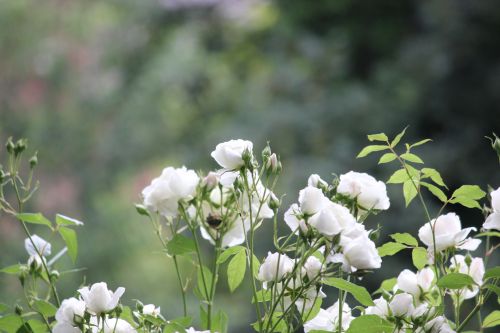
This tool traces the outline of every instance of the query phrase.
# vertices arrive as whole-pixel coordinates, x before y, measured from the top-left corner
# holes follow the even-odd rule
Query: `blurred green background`
[[[87,270],[61,278],[63,296],[69,297],[85,278],[88,282],[107,281],[111,287],[126,286],[125,304],[136,298],[162,306],[162,314],[171,318],[182,314],[172,262],[160,254],[160,246],[146,220],[136,214],[133,203],[140,201],[139,193],[167,164],[207,170],[216,167],[209,154],[217,143],[231,138],[252,139],[258,153],[268,139],[281,158],[285,169],[276,193],[286,193],[283,211],[294,201],[310,173],[317,172],[324,178],[352,170],[368,172],[386,180],[394,166],[377,167],[375,158],[355,160],[356,153],[366,144],[366,134],[383,131],[393,136],[408,124],[408,140],[430,137],[435,141],[419,151],[429,166],[439,169],[451,189],[462,184],[500,185],[498,160],[484,136],[500,129],[500,7],[497,0],[371,1],[352,0],[278,1],[252,0],[192,0],[118,1],[10,0],[0,2],[0,138],[27,136],[33,150],[39,150],[41,189],[29,209],[43,211],[48,218],[59,212],[85,221],[79,233],[80,256],[76,265]],[[393,207],[368,223],[383,225],[382,243],[390,232],[415,231],[426,221],[416,202],[405,210],[400,187],[388,187]],[[227,308],[233,331],[246,331],[254,318],[247,290],[230,294],[222,279],[218,306]],[[0,216],[0,267],[25,261],[22,230],[16,222]],[[412,268],[410,259],[402,254],[384,261],[383,268],[364,280],[372,292],[384,278],[395,276],[403,267]],[[21,297],[17,280],[1,275],[0,298],[12,302]],[[479,212],[456,208],[464,225],[480,226],[484,219]],[[258,252],[261,258],[272,246],[264,225]],[[72,266],[69,261],[62,263],[61,271]],[[192,314],[198,314],[191,295]]]

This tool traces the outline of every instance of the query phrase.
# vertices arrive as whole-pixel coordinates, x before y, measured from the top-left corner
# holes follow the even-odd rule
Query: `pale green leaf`
[[[403,193],[405,200],[405,204],[407,208],[410,203],[417,195],[418,193],[417,189],[418,185],[413,183],[417,181],[415,180],[414,180],[409,179],[403,183]]]
[[[392,333],[395,329],[393,324],[386,320],[376,315],[364,315],[356,318],[351,322],[349,327],[346,333]]]
[[[228,265],[227,272],[228,285],[231,292],[232,292],[240,285],[243,280],[246,270],[246,251],[241,251],[236,254],[232,258]]]
[[[438,185],[447,188],[439,172],[436,170],[432,168],[422,168],[421,171],[424,176],[432,179],[432,181]]]
[[[399,169],[393,173],[387,182],[387,183],[392,184],[404,183],[405,181],[409,179],[409,176],[405,169]]]
[[[360,303],[365,306],[369,306],[374,305],[370,295],[367,290],[363,287],[359,286],[355,284],[339,278],[335,278],[331,277],[333,278],[328,278],[324,280],[324,284],[340,289],[349,293]]]
[[[394,242],[387,242],[377,249],[380,256],[382,257],[387,256],[391,256],[401,251],[402,250],[407,248],[407,246],[406,245]]]
[[[388,146],[380,145],[371,145],[364,147],[357,156],[357,158],[361,158],[366,156],[373,152],[385,150],[390,148],[386,147]]]
[[[176,234],[167,244],[166,248],[167,252],[171,255],[182,255],[192,253],[196,251],[196,247],[193,239],[187,237],[180,234]]]
[[[410,145],[410,148],[416,147],[424,144],[433,140],[429,139],[424,139],[422,140]]]
[[[440,278],[437,282],[437,286],[442,288],[455,289],[461,289],[470,286],[474,284],[474,281],[471,276],[461,273],[450,273]]]
[[[78,249],[77,238],[76,232],[73,230],[66,227],[60,227],[59,229],[59,233],[63,239],[68,249],[68,253],[74,264],[75,260],[76,261]]]
[[[462,185],[462,186],[453,192],[452,197],[453,198],[463,197],[469,199],[478,200],[483,198],[486,194],[479,186],[475,185]]]
[[[405,153],[399,156],[401,157],[401,158],[407,161],[415,163],[424,163],[422,159],[416,155],[411,153]]]
[[[57,225],[68,226],[80,226],[84,223],[76,219],[59,214],[57,214],[56,217],[56,223]]]
[[[391,152],[392,153],[386,153],[380,157],[378,164],[381,164],[390,162],[396,159],[397,157],[397,155]]]
[[[14,264],[0,269],[0,272],[8,274],[15,275],[19,274],[21,272],[22,266],[21,264]]]
[[[419,270],[425,267],[428,262],[427,255],[427,251],[426,249],[421,247],[417,247],[412,250],[412,261],[414,266]]]
[[[379,133],[377,134],[372,134],[367,136],[369,141],[380,141],[387,142],[388,140],[388,138],[385,133]]]
[[[426,182],[420,182],[421,185],[425,187],[436,197],[441,201],[444,203],[447,202],[447,197],[445,193],[440,189],[436,186]]]
[[[0,331],[9,333],[13,333],[17,332],[17,331],[23,323],[21,317],[17,315],[11,314],[12,315],[8,315],[1,317],[0,318]]]
[[[409,126],[407,126],[397,135],[391,143],[391,148],[393,148],[399,143],[401,139],[404,135],[408,127]]]
[[[496,267],[491,268],[486,271],[484,275],[484,280],[486,280],[492,278],[500,278],[500,266],[496,266]]]
[[[37,300],[35,301],[34,302],[34,308],[46,318],[54,316],[57,310],[57,308],[52,304],[44,300]]]
[[[40,213],[20,213],[22,214],[17,214],[16,217],[20,220],[27,223],[45,225],[52,229],[52,225],[51,221],[46,218]]]
[[[483,328],[494,327],[500,325],[500,310],[496,310],[491,313],[483,320],[483,325],[482,323]]]
[[[408,233],[395,233],[390,235],[390,237],[396,241],[396,242],[412,246],[418,246],[418,242],[413,236]]]
[[[243,251],[246,249],[242,246],[232,246],[234,247],[230,247],[223,251],[217,260],[217,264],[221,264],[225,262],[232,256],[241,251]]]

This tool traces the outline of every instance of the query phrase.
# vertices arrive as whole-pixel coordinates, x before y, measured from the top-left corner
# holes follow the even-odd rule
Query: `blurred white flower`
[[[285,254],[274,253],[268,252],[268,255],[260,267],[258,275],[258,280],[268,282],[275,281],[279,281],[287,274],[291,273],[294,267],[294,261]]]
[[[491,197],[491,207],[493,211],[487,218],[483,225],[483,229],[489,230],[494,229],[500,231],[500,187],[490,193]]]
[[[142,192],[145,206],[152,211],[156,211],[166,217],[172,217],[177,215],[178,203],[181,200],[191,200],[195,194],[197,186],[199,182],[199,178],[193,170],[187,170],[184,166],[181,168],[168,167],[164,169],[159,177],[154,179],[150,185],[145,188]]]
[[[221,167],[230,170],[234,170],[238,169],[244,165],[243,154],[244,156],[245,151],[252,153],[253,147],[253,143],[250,141],[238,139],[236,140],[232,140],[218,144],[215,149],[211,154],[211,155]]]
[[[365,173],[360,173],[352,171],[340,176],[340,181],[336,192],[357,200],[358,204],[366,210],[374,209],[379,210],[387,210],[390,206],[390,201],[387,195],[386,185],[382,181],[378,181],[373,177]]]
[[[159,314],[160,316],[160,307],[155,307],[155,305],[153,304],[148,304],[143,306],[143,314],[150,315],[154,317],[157,317]]]
[[[319,187],[317,188],[323,187],[327,187],[328,185],[328,183],[322,179],[321,178],[319,175],[315,174],[311,174],[308,179],[308,183],[307,181],[309,187]]]
[[[326,268],[325,267],[321,261],[317,258],[316,257],[312,255],[308,257],[303,266],[303,270],[305,275],[307,275],[310,280],[311,280],[317,277],[320,273],[322,271]]]
[[[319,313],[312,319],[308,321],[304,325],[304,331],[307,333],[314,330],[330,331],[334,331],[337,327],[339,325],[338,321],[339,317],[339,303],[338,300],[335,304],[325,310],[326,309],[320,309]],[[354,319],[351,313],[351,309],[348,304],[344,301],[342,308],[342,329],[345,330],[349,327],[352,320]]]
[[[52,329],[52,332],[55,333],[81,333],[82,331],[77,327],[73,327],[70,323],[64,322],[57,322]]]
[[[120,298],[123,294],[126,288],[120,287],[114,292],[108,289],[106,282],[94,283],[91,287],[84,287],[78,290],[78,291],[86,305],[87,311],[91,313],[96,315],[110,311],[114,309],[118,304]]]
[[[298,217],[303,214],[302,213],[298,205],[299,204],[293,203],[289,208],[284,214],[284,218],[285,222],[291,230],[293,232],[298,233],[299,227],[303,232],[307,232],[308,228],[308,227],[304,219]]]
[[[389,314],[389,305],[387,301],[382,297],[378,297],[380,298],[373,300],[373,301],[375,305],[374,306],[370,306],[365,309],[365,314],[369,314],[376,315],[383,318],[387,317]]]
[[[426,323],[424,327],[425,331],[431,333],[454,333],[455,331],[451,329],[446,318],[443,316],[438,316]]]
[[[462,289],[460,293],[460,297],[464,299],[469,299],[473,297],[477,294],[479,290],[479,286],[483,285],[483,278],[485,273],[485,269],[483,259],[479,257],[471,258],[468,266],[466,258],[462,255],[456,255],[450,259],[450,269],[457,269],[459,273],[467,274],[467,275],[471,276],[476,284],[472,286],[472,289],[466,288]]]
[[[432,286],[434,278],[434,271],[430,268],[425,268],[420,271],[415,274],[415,273],[407,269],[403,270],[399,275],[397,279],[397,288],[407,293],[413,294],[417,303],[422,293],[428,292]]]
[[[126,321],[122,319],[112,318],[110,318],[105,320],[104,327],[104,333],[135,333],[137,332],[131,324]]]
[[[414,309],[413,302],[413,295],[406,293],[401,293],[395,295],[389,303],[389,307],[393,315],[397,317],[402,317],[407,315],[411,315]]]
[[[51,254],[51,244],[35,234],[31,236],[31,241],[28,237],[24,241],[25,248],[27,252],[30,256],[38,256],[37,250],[42,256],[47,256]]]
[[[326,198],[321,190],[315,187],[308,186],[299,192],[299,199],[298,199],[301,211],[306,214],[313,215],[320,211],[329,200]]]
[[[343,230],[349,229],[356,223],[356,219],[351,214],[347,208],[335,203],[329,201],[324,203],[322,208],[315,214],[308,219],[308,223],[322,234],[326,236],[331,236],[339,234]]]
[[[357,236],[353,238],[341,236],[340,244],[342,248],[342,251],[329,256],[328,260],[332,262],[342,263],[343,270],[347,272],[353,272],[360,269],[376,269],[381,267],[382,260],[373,241],[368,238],[368,231],[364,230],[360,224],[356,224],[361,227],[355,227]]]
[[[187,333],[210,333],[210,330],[197,331],[197,330],[192,327],[191,327],[187,329],[186,332]],[[180,332],[175,332],[178,333]]]
[[[86,305],[84,301],[72,297],[68,299],[63,300],[60,306],[55,315],[55,318],[58,323],[66,323],[72,325],[70,326],[75,326],[82,322],[84,316]]]
[[[418,235],[421,241],[427,246],[429,251],[434,251],[433,235],[432,231],[434,228],[435,247],[438,252],[446,249],[455,247],[455,248],[473,251],[478,247],[481,241],[477,239],[467,238],[468,234],[472,231],[477,229],[473,227],[462,229],[459,217],[454,213],[447,213],[449,214],[439,216],[437,219],[434,219],[427,223],[419,229]]]

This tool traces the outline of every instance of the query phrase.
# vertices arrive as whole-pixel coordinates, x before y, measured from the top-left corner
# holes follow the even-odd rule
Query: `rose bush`
[[[365,173],[350,171],[327,181],[316,174],[309,175],[297,196],[297,202],[286,209],[283,219],[289,230],[283,234],[279,233],[281,201],[274,191],[282,166],[278,155],[265,146],[260,160],[253,152],[253,143],[245,140],[232,140],[218,144],[211,155],[220,168],[204,174],[185,168],[168,167],[142,191],[142,203],[136,205],[137,211],[148,219],[177,276],[184,316],[179,318],[164,318],[159,307],[138,301],[131,308],[120,302],[126,290],[121,286],[112,291],[104,281],[82,287],[62,301],[57,290],[59,258],[67,253],[74,262],[77,255],[77,229],[84,223],[59,214],[53,222],[41,214],[24,212],[22,208],[37,188],[21,177],[21,158],[26,148],[25,140],[7,142],[8,169],[0,171],[0,210],[17,218],[25,233],[26,262],[3,268],[1,272],[17,276],[25,292],[25,310],[19,305],[11,311],[0,306],[0,331],[11,332],[97,333],[166,332],[227,332],[229,319],[223,311],[213,311],[222,269],[226,268],[227,283],[232,293],[247,279],[251,287],[256,319],[251,325],[258,332],[287,332],[408,333],[460,332],[474,326],[481,331],[500,324],[500,310],[482,316],[484,304],[494,295],[499,296],[500,267],[488,268],[488,261],[497,247],[490,240],[500,236],[500,188],[490,191],[490,201],[480,202],[487,194],[477,185],[464,185],[450,193],[437,169],[420,167],[424,162],[413,150],[430,140],[400,146],[405,130],[391,140],[383,133],[367,136],[373,143],[362,149],[357,157],[364,157],[375,152],[383,152],[379,164],[398,162],[398,168],[388,180],[387,184],[401,184],[406,205],[417,198],[426,216],[418,232],[418,239],[405,231],[390,235],[392,241],[383,243],[379,239],[379,229],[370,225],[370,217],[391,208],[385,183]],[[408,267],[394,277],[384,281],[378,290],[370,292],[362,286],[364,276],[383,266],[383,258],[402,251],[411,251],[413,268]],[[463,228],[459,216],[449,209],[452,203],[483,211],[485,218],[480,234],[473,227]],[[262,223],[273,223],[273,249],[262,259],[255,253],[254,240]],[[30,224],[45,226],[49,234],[58,234],[66,245],[50,258],[56,246],[30,231]],[[424,189],[443,203],[433,215],[423,196]],[[199,310],[187,307],[186,294],[192,291],[200,302]],[[201,255],[201,243],[206,241],[213,249],[210,260]],[[29,180],[38,160],[30,158]],[[472,256],[481,245],[485,246],[484,256]],[[14,203],[5,194],[9,190],[15,195]],[[44,286],[50,292],[44,295]]]

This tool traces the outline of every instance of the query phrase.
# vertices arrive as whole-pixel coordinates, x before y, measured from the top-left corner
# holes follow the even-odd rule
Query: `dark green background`
[[[500,7],[497,0],[431,1],[356,0],[274,1],[195,1],[118,1],[42,1],[13,0],[0,2],[0,137],[3,141],[9,136],[29,138],[32,149],[39,150],[41,190],[30,209],[43,211],[49,218],[58,212],[84,220],[86,224],[80,231],[80,256],[76,266],[88,268],[84,273],[65,276],[62,280],[62,293],[68,297],[85,278],[88,282],[106,281],[113,287],[126,286],[125,303],[137,298],[160,305],[165,316],[172,317],[182,314],[172,264],[159,253],[160,247],[146,221],[135,213],[133,203],[139,201],[139,192],[167,164],[207,170],[216,167],[209,154],[218,142],[232,138],[245,138],[254,141],[257,152],[270,140],[273,150],[280,154],[285,168],[276,193],[286,193],[284,208],[294,201],[310,173],[317,172],[325,178],[352,170],[366,171],[386,180],[393,166],[377,167],[375,158],[355,160],[356,153],[366,144],[365,134],[384,131],[392,136],[409,124],[408,140],[430,137],[435,141],[419,150],[427,164],[440,170],[451,189],[463,184],[500,186],[499,162],[484,136],[500,130]],[[368,223],[383,225],[383,241],[390,232],[415,231],[426,221],[416,202],[404,210],[400,187],[388,187],[393,207]],[[0,267],[26,260],[22,244],[23,234],[16,222],[0,216]],[[230,294],[222,281],[218,301],[229,310],[232,328],[240,332],[253,319],[248,290]],[[372,291],[382,279],[395,276],[403,267],[412,267],[408,256],[402,254],[384,261],[383,268],[364,280]],[[11,302],[20,296],[17,280],[0,276],[0,296]],[[479,226],[483,220],[479,212],[456,208],[464,224]],[[271,247],[267,226],[262,227],[258,252],[262,257]]]

